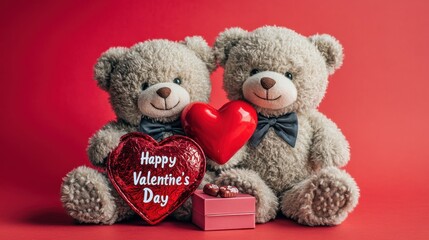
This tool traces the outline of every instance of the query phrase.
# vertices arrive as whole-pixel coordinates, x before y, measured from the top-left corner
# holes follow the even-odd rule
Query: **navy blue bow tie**
[[[140,132],[147,134],[154,138],[155,140],[160,141],[165,133],[167,132],[171,132],[172,134],[185,135],[181,125],[180,118],[177,120],[172,122],[164,123],[157,122],[146,118],[142,117],[140,122],[139,129]]]
[[[256,147],[262,140],[270,128],[273,127],[276,134],[280,137],[292,147],[294,147],[296,143],[296,140],[298,132],[298,119],[296,113],[293,112],[279,117],[265,117],[258,113],[258,122],[257,127],[254,133],[250,139],[249,142],[252,147]]]

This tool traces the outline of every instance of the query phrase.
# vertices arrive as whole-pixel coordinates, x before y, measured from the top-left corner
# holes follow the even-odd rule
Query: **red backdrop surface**
[[[0,6],[0,82],[1,131],[0,204],[0,238],[92,238],[145,237],[160,238],[164,236],[216,238],[222,236],[254,238],[298,238],[302,239],[318,237],[349,239],[402,239],[429,239],[429,187],[428,112],[429,2],[424,0],[414,1],[377,1],[369,0],[353,1],[264,1],[48,1],[1,1]],[[346,169],[354,176],[361,189],[360,205],[341,226],[330,228],[313,228],[303,227],[283,218],[248,231],[202,232],[192,225],[170,220],[155,227],[140,226],[139,222],[106,227],[77,225],[64,213],[59,200],[60,180],[67,172],[80,165],[90,165],[85,150],[88,138],[108,121],[115,118],[107,99],[108,95],[98,88],[92,78],[92,68],[98,56],[111,46],[130,46],[139,41],[156,38],[180,40],[189,35],[202,35],[211,45],[219,32],[228,27],[238,26],[250,30],[260,26],[273,24],[291,28],[305,35],[328,33],[338,38],[344,46],[346,56],[344,66],[331,77],[327,95],[319,109],[336,122],[350,141],[352,157]],[[221,84],[223,69],[218,69],[212,76],[213,89],[211,99],[213,106],[220,107],[226,100]]]

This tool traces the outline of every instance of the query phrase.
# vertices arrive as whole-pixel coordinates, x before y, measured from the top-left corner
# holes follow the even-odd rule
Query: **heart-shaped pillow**
[[[109,157],[108,161],[107,170],[109,178],[121,197],[129,204],[131,208],[150,224],[155,224],[161,221],[187,200],[200,184],[205,174],[205,156],[198,144],[188,137],[176,135],[165,139],[159,143],[151,137],[142,133],[135,132],[124,135],[121,140],[117,148],[113,150]]]

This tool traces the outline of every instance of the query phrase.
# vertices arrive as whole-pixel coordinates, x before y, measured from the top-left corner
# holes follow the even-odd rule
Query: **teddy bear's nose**
[[[276,83],[276,81],[272,79],[267,77],[263,77],[260,81],[260,83],[264,89],[268,90],[269,89],[273,87]]]
[[[170,95],[171,91],[171,89],[167,87],[163,87],[159,89],[156,92],[159,96],[165,99]]]

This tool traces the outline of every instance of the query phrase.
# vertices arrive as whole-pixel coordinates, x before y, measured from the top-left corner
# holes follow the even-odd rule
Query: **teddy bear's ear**
[[[224,67],[228,59],[228,56],[232,48],[237,45],[238,42],[248,34],[248,32],[240,28],[236,27],[234,28],[230,28],[225,30],[224,32],[220,33],[215,42],[214,47],[214,52],[216,60],[216,61],[219,65]]]
[[[315,34],[317,35],[310,36],[309,39],[318,49],[320,51],[326,62],[327,68],[329,73],[332,74],[342,65],[344,56],[343,52],[343,48],[339,41],[332,36],[327,34]]]
[[[101,55],[98,59],[94,67],[94,77],[97,81],[100,88],[106,91],[108,91],[110,86],[111,74],[120,60],[128,49],[129,48],[121,47],[113,47],[108,50]]]
[[[216,63],[214,59],[214,55],[212,50],[211,48],[204,39],[200,36],[194,36],[192,37],[186,37],[184,41],[182,43],[188,47],[190,49],[195,52],[195,53],[206,65],[210,72],[213,72],[216,68]]]

